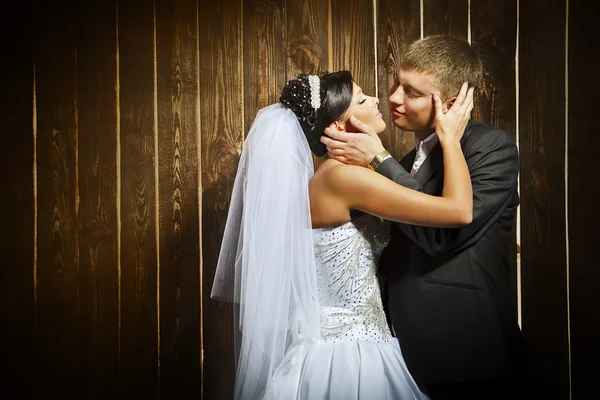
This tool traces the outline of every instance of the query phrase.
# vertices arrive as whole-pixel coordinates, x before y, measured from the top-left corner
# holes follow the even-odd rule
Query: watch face
[[[380,165],[390,154],[390,153],[386,150],[381,153],[376,155],[369,163],[369,166],[374,170],[376,170]]]
[[[389,152],[385,150],[375,156],[368,162],[368,166],[373,170],[377,169],[380,165],[386,158],[391,156]]]

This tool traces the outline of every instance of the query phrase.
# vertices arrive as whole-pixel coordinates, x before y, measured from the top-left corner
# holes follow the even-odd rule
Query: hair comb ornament
[[[310,101],[311,105],[315,110],[319,109],[321,105],[320,90],[320,78],[316,75],[309,75],[308,78],[310,89],[311,97]]]

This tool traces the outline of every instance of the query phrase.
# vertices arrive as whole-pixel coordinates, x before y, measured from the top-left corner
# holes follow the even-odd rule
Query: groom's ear
[[[456,99],[456,96],[452,97],[443,102],[442,108],[442,112],[445,113],[451,108],[454,103]]]

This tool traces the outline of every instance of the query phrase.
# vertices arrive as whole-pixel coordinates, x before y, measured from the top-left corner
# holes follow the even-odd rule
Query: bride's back
[[[378,260],[390,237],[390,224],[368,214],[363,214],[355,219],[336,227],[313,229],[313,235],[319,302],[321,309],[321,333],[323,341],[340,342],[357,340],[382,341],[391,339],[382,305],[376,270]]]
[[[342,202],[340,202],[338,196],[332,196],[328,178],[332,168],[348,168],[348,166],[333,159],[326,159],[319,167],[309,182],[309,192],[312,226],[315,228],[325,228],[338,226],[350,221],[350,209]]]

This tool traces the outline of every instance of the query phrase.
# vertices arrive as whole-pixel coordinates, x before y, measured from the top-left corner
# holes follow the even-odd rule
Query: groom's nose
[[[399,104],[403,104],[404,100],[404,94],[403,89],[401,85],[398,85],[398,86],[394,92],[393,91],[389,98],[390,103]]]

